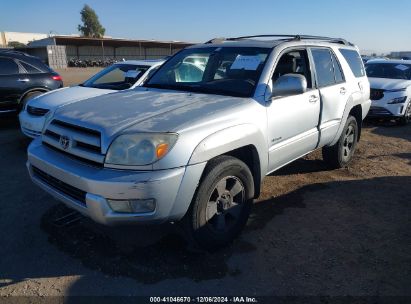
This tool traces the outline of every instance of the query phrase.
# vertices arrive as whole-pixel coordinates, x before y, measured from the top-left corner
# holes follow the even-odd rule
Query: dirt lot
[[[72,224],[57,219],[70,212],[30,182],[25,167],[27,141],[19,133],[17,124],[12,121],[3,121],[0,130],[0,186],[2,197],[0,229],[0,295],[191,295],[195,294],[268,295],[411,295],[409,284],[411,280],[411,227],[410,206],[411,184],[411,126],[401,127],[386,125],[366,127],[353,164],[349,168],[329,171],[324,167],[319,153],[315,152],[266,178],[261,198],[257,201],[251,218],[244,233],[231,246],[215,253],[193,253],[187,250],[179,237],[171,235],[148,247],[137,246],[152,238],[151,234],[139,228],[107,231],[83,218],[71,214]]]
[[[136,227],[108,230],[72,213],[30,182],[25,166],[28,141],[19,133],[17,121],[10,119],[0,119],[0,202],[0,296],[19,295],[246,295],[401,295],[411,296],[409,285],[411,281],[411,126],[403,127],[388,124],[366,125],[354,161],[349,168],[328,171],[322,162],[320,153],[315,152],[265,178],[261,197],[256,203],[250,220],[244,232],[232,245],[215,253],[194,253],[188,250],[174,227],[160,227],[158,232],[171,231],[152,246],[142,246],[158,236],[157,231]],[[59,70],[67,85],[80,82],[95,72],[90,69]]]

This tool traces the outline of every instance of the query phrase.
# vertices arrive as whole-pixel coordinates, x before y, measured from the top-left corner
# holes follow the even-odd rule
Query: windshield
[[[271,49],[267,48],[239,47],[206,47],[208,48],[186,49],[180,52],[173,57],[162,66],[144,86],[149,87],[196,92],[225,95],[244,97],[251,97],[253,94],[266,60]]]
[[[367,63],[366,66],[366,72],[368,77],[382,78],[397,79],[411,80],[411,64],[385,63]]]
[[[129,64],[115,64],[101,71],[88,80],[81,85],[85,87],[104,89],[117,90],[122,90],[127,89],[134,85],[150,67],[149,66],[145,66]]]

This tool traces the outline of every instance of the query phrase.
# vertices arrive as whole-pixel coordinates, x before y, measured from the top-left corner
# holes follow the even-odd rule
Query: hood
[[[185,125],[189,122],[193,122],[197,120],[206,119],[207,114],[221,112],[222,108],[229,108],[249,100],[246,98],[239,98],[227,96],[191,93],[140,88],[131,91],[114,93],[85,100],[81,102],[71,104],[61,108],[55,114],[55,118],[59,119],[86,127],[99,130],[110,137],[127,128],[131,130],[168,132],[169,131],[175,131],[177,127]]]
[[[370,87],[373,89],[393,90],[397,90],[406,88],[411,85],[411,80],[395,79],[381,78],[377,78],[369,77]]]
[[[32,99],[29,103],[30,106],[46,109],[51,109],[70,103],[81,100],[113,92],[112,90],[100,89],[77,86],[73,87],[67,87],[51,91],[41,95],[36,98]]]

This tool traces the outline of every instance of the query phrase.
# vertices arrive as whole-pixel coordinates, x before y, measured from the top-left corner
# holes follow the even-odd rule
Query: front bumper
[[[379,100],[372,100],[372,101],[368,117],[394,118],[398,118],[403,116],[407,105],[407,101],[403,103],[391,104],[389,102],[398,97],[403,97],[395,93],[385,92],[383,98]]]
[[[45,116],[34,116],[29,114],[24,109],[19,115],[19,117],[20,125],[22,133],[31,138],[35,138],[40,136],[44,125],[45,120]]]
[[[40,139],[32,141],[28,151],[28,160],[27,165],[32,181],[43,189],[68,206],[99,223],[107,225],[138,223],[152,224],[180,220],[187,211],[206,163],[166,170],[148,171],[119,170],[93,167],[43,146]],[[151,213],[119,213],[112,211],[106,199],[120,200],[135,199],[155,199],[157,208]]]

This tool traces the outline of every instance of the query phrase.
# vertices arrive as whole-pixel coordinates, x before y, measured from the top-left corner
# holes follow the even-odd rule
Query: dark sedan
[[[18,112],[23,108],[25,103],[31,98],[49,91],[63,87],[62,77],[44,64],[39,58],[31,56],[21,52],[10,50],[0,50],[0,114]]]

